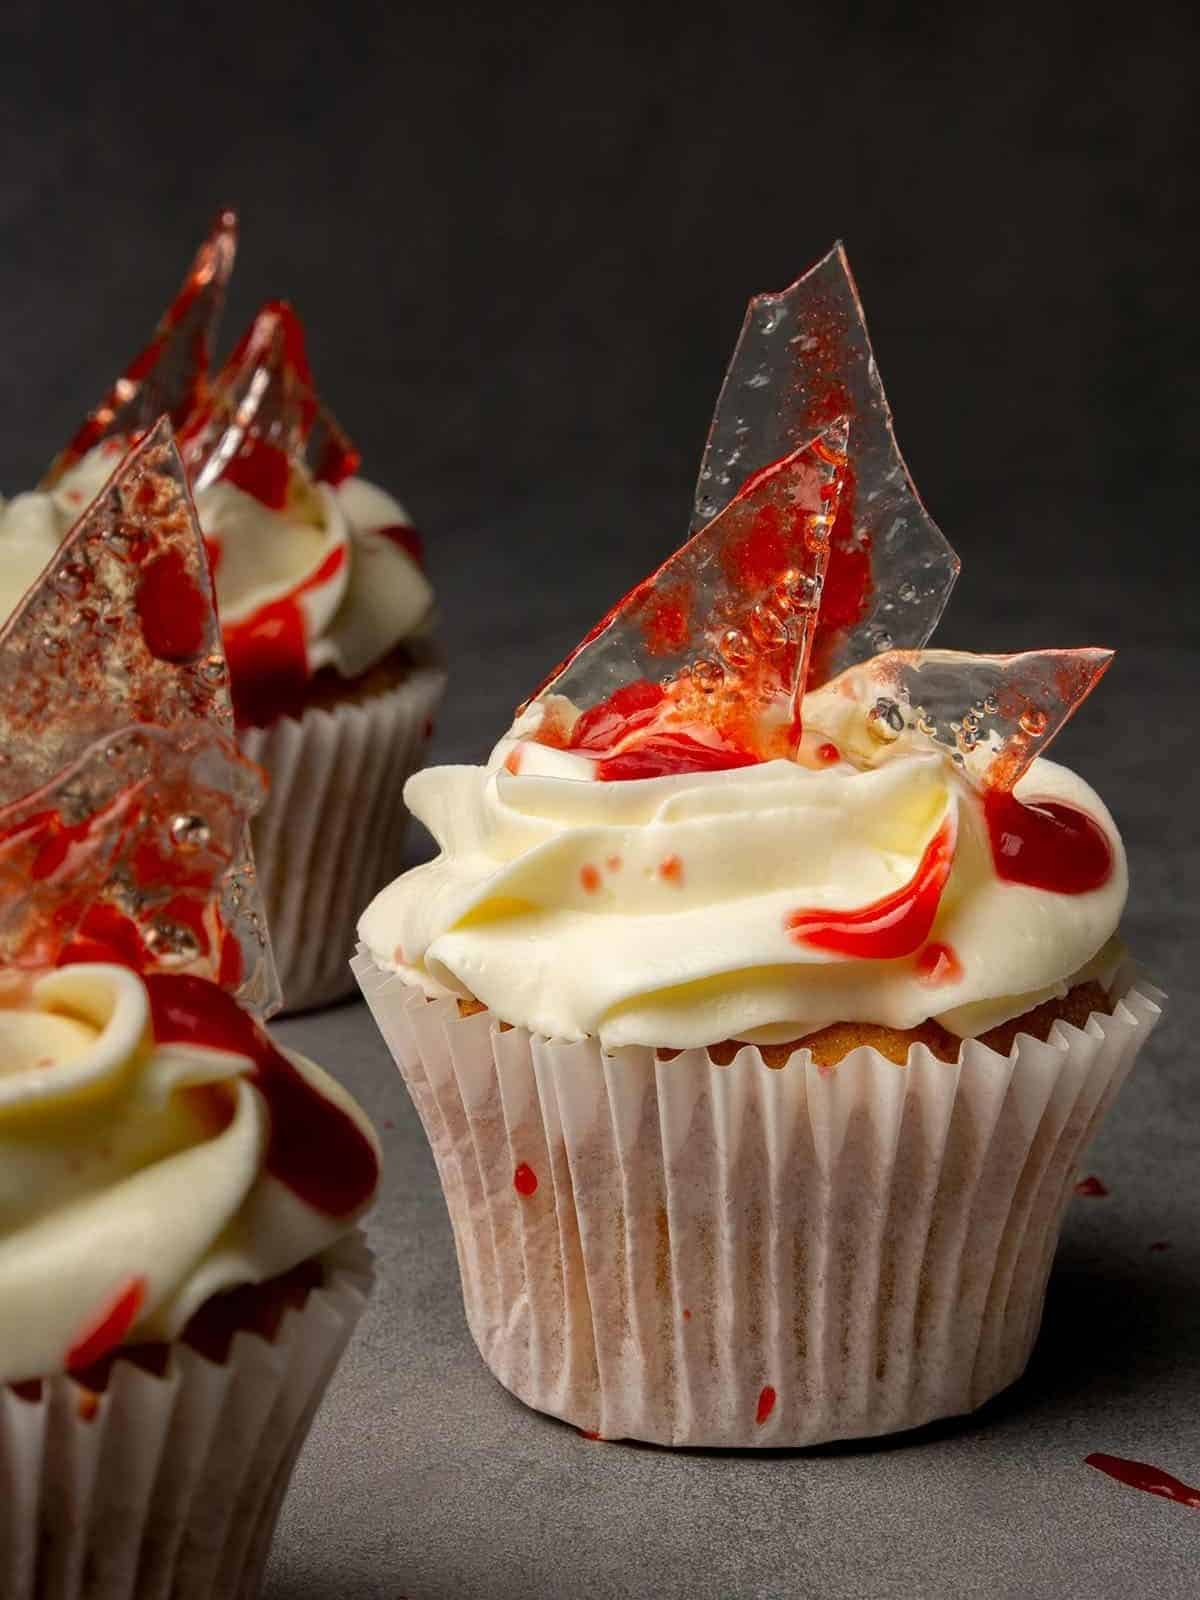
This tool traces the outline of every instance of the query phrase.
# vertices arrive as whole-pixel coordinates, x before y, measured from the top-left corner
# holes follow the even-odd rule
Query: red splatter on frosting
[[[755,1419],[757,1425],[761,1426],[769,1419],[776,1405],[777,1395],[774,1387],[766,1384],[760,1392],[757,1403]]]
[[[66,1371],[73,1372],[87,1368],[102,1359],[123,1342],[136,1321],[145,1299],[147,1283],[144,1277],[131,1277],[115,1294],[88,1326],[68,1351],[65,1362]]]

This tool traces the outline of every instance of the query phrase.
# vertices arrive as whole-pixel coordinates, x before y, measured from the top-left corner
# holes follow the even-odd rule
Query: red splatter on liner
[[[96,1363],[122,1343],[134,1324],[144,1302],[147,1286],[146,1278],[138,1276],[131,1278],[124,1284],[72,1346],[66,1357],[65,1366],[68,1371],[79,1371]]]
[[[1075,1193],[1081,1196],[1094,1198],[1107,1197],[1110,1191],[1100,1178],[1094,1175],[1089,1175],[1075,1184]]]
[[[773,1412],[777,1398],[776,1390],[771,1385],[767,1385],[762,1388],[758,1398],[755,1420],[757,1425],[763,1426]]]
[[[515,1190],[523,1196],[528,1197],[533,1195],[539,1187],[539,1181],[535,1172],[526,1162],[520,1162],[514,1171],[513,1184]]]

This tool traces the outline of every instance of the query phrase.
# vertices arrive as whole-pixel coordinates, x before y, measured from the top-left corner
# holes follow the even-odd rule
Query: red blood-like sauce
[[[193,660],[204,647],[210,602],[189,571],[181,551],[171,547],[151,561],[142,571],[136,595],[136,606],[144,640],[150,653],[160,660],[181,663]]]
[[[271,1123],[266,1159],[267,1170],[313,1209],[335,1217],[345,1216],[367,1204],[378,1183],[378,1162],[373,1145],[351,1116],[315,1090],[232,998],[208,980],[188,975],[152,973],[145,978],[151,1005],[154,1035],[157,1043],[182,1042],[229,1051],[249,1057],[255,1063],[251,1080],[267,1102]]]
[[[272,509],[282,510],[286,504],[291,469],[288,455],[283,449],[252,433],[248,433],[237,452],[223,469],[222,478]]]
[[[145,1298],[147,1283],[144,1277],[131,1277],[69,1350],[65,1364],[67,1370],[72,1372],[87,1368],[100,1360],[123,1342],[136,1320]]]
[[[523,1196],[528,1197],[533,1195],[540,1184],[536,1174],[527,1163],[521,1162],[514,1171],[513,1184],[516,1191]]]
[[[425,563],[424,541],[418,530],[410,525],[400,523],[387,525],[373,530],[375,535],[387,540],[402,550],[424,571]]]
[[[1084,1459],[1086,1464],[1133,1488],[1171,1500],[1190,1508],[1200,1510],[1200,1489],[1190,1486],[1159,1468],[1148,1464],[1100,1452],[1093,1452]]]
[[[834,764],[841,760],[839,747],[831,742],[824,742],[818,746],[816,754],[819,760],[826,764]]]
[[[1075,1184],[1075,1193],[1081,1196],[1094,1198],[1107,1197],[1110,1191],[1100,1178],[1095,1175],[1089,1175]]]
[[[329,552],[318,568],[286,596],[261,608],[248,621],[231,624],[224,629],[224,645],[229,666],[236,715],[239,725],[264,726],[286,715],[299,715],[303,708],[310,674],[307,644],[307,626],[300,602],[303,595],[333,580],[345,562],[345,550],[337,547]]]
[[[947,944],[934,942],[925,946],[918,956],[916,962],[916,975],[919,982],[930,987],[938,987],[959,982],[963,976],[963,968],[953,948]]]
[[[806,909],[789,914],[784,924],[796,942],[861,959],[893,959],[911,954],[927,941],[954,858],[955,829],[948,819],[926,848],[914,876],[900,888],[874,902],[851,910]]]
[[[1112,849],[1104,832],[1094,818],[1062,802],[1050,800],[1023,802],[1007,791],[992,789],[984,795],[984,811],[996,873],[1003,880],[1061,894],[1082,894],[1101,888],[1111,876],[1113,865]]]
[[[762,1426],[772,1414],[777,1398],[776,1390],[771,1385],[767,1385],[762,1388],[759,1396],[756,1409],[756,1424]]]
[[[678,855],[672,854],[664,858],[658,868],[659,875],[665,880],[676,885],[681,885],[683,878],[683,863]]]
[[[695,772],[729,770],[757,764],[758,758],[745,750],[729,745],[709,745],[684,732],[664,731],[646,736],[643,740],[599,762],[595,774],[599,781],[626,781]]]
[[[580,870],[580,882],[585,892],[594,893],[601,887],[601,877],[597,868],[592,863],[585,863]]]
[[[594,753],[610,750],[618,741],[651,724],[665,697],[665,690],[660,686],[641,678],[617,690],[604,701],[584,712],[577,721],[571,735],[570,748]]]

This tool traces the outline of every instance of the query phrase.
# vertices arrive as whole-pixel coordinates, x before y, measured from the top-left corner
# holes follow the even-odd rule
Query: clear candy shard
[[[823,695],[851,701],[859,714],[860,754],[881,754],[906,733],[914,732],[946,751],[979,788],[1010,791],[1035,757],[1043,753],[1079,705],[1094,688],[1114,658],[1111,649],[1087,648],[1036,651],[1005,655],[983,655],[941,650],[892,651],[854,666],[823,687]]]
[[[812,683],[821,684],[855,662],[895,647],[920,648],[932,634],[958,574],[960,561],[922,504],[895,439],[891,413],[877,369],[859,296],[843,247],[839,243],[788,289],[752,299],[717,403],[698,480],[692,528],[708,523],[748,477],[813,437],[837,415],[850,418],[849,464],[831,544],[825,594],[812,649]]]
[[[74,942],[122,951],[136,964],[169,966],[220,980],[261,1016],[278,1006],[278,988],[256,884],[248,824],[265,791],[261,774],[236,751],[226,663],[202,538],[168,421],[164,417],[122,463],[0,632],[0,960],[25,967],[72,956]]]
[[[279,300],[262,307],[214,381],[206,403],[191,414],[180,432],[180,447],[196,493],[223,479],[276,509],[283,508],[293,487],[293,469],[301,468],[314,480],[336,485],[356,471],[361,455],[318,398],[307,357],[302,324],[291,306]]]
[[[818,436],[748,480],[725,508],[617,605],[543,685],[535,698],[561,696],[586,715],[588,749],[599,750],[630,727],[624,712],[637,700],[636,732],[639,740],[672,729],[705,730],[723,745],[759,760],[792,755],[799,738],[799,707],[804,692],[809,652],[829,554],[829,531],[835,517],[845,463],[846,423],[838,418]],[[541,737],[549,743],[563,733],[550,718]],[[603,707],[615,708],[613,716],[596,714]]]
[[[135,441],[165,413],[178,429],[204,403],[215,337],[236,252],[237,218],[232,209],[218,213],[175,298],[163,314],[149,343],[134,359],[54,461],[43,479],[42,488],[51,488],[65,472],[104,439],[118,435],[125,444]]]

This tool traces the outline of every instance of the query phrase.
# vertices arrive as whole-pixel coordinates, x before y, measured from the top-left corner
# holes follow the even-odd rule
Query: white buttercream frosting
[[[124,1285],[137,1284],[137,1315],[122,1342],[172,1340],[210,1296],[238,1285],[262,1282],[320,1254],[351,1228],[357,1216],[332,1216],[315,1209],[265,1168],[271,1109],[252,1079],[254,1062],[242,1055],[189,1043],[155,1044],[147,989],[138,974],[114,965],[83,965],[54,971],[29,986],[10,979],[0,994],[0,1383],[62,1372]],[[289,1052],[286,1059],[332,1109],[350,1118],[377,1151],[371,1125],[344,1090],[313,1064]]]
[[[361,674],[426,625],[434,602],[430,585],[410,551],[380,530],[412,527],[406,511],[390,494],[361,478],[350,478],[335,488],[294,477],[287,508],[276,511],[233,484],[220,480],[197,495],[197,512],[209,546],[219,610],[225,629],[251,621],[268,607],[299,592],[310,674],[329,666],[347,679]],[[119,442],[105,441],[67,471],[51,491],[27,491],[0,505],[0,619],[8,616],[40,574],[79,515],[103,487],[122,454]]]
[[[587,758],[529,741],[543,710],[536,704],[497,747],[486,767],[436,767],[410,779],[405,799],[441,847],[436,859],[405,874],[378,895],[360,920],[359,935],[377,964],[436,994],[473,995],[503,1020],[561,1040],[597,1035],[605,1046],[699,1047],[729,1038],[780,1042],[842,1020],[912,1028],[932,1016],[958,1035],[979,1033],[1068,988],[1112,937],[1128,891],[1125,855],[1115,823],[1085,781],[1055,762],[1036,760],[1017,787],[1018,798],[1062,801],[1094,818],[1110,843],[1113,869],[1103,886],[1079,895],[1052,892],[997,877],[979,794],[949,758],[915,733],[858,755],[840,702],[818,691],[805,700],[806,747],[837,732],[843,757],[823,766],[780,760],[738,769],[599,783]],[[933,987],[914,954],[888,960],[849,958],[798,939],[787,924],[798,910],[852,911],[890,894],[912,880],[931,841],[945,827],[955,840],[953,861],[928,938],[951,947],[960,971]]]

